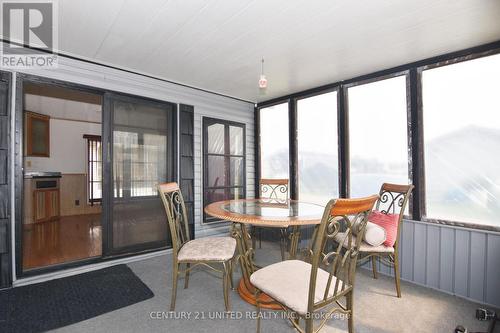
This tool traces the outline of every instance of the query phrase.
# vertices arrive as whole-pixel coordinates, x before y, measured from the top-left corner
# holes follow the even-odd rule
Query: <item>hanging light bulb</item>
[[[262,89],[266,89],[267,87],[268,82],[264,73],[264,58],[262,58],[261,63],[261,73],[259,81],[259,88]]]

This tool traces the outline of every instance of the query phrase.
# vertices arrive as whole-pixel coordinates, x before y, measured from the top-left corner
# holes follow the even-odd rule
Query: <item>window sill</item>
[[[421,221],[414,220],[405,217],[405,219],[417,222],[422,222],[430,225],[434,224],[435,225],[451,227],[456,228],[465,229],[471,231],[482,231],[487,232],[500,233],[500,226],[488,225],[478,224],[474,223],[462,222],[446,220],[438,219],[426,218],[422,217]]]

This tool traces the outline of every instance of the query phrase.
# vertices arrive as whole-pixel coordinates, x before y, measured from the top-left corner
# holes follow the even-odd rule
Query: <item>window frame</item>
[[[242,198],[246,198],[247,194],[246,153],[246,124],[229,120],[207,117],[202,117],[202,171],[203,185],[202,208],[209,204],[207,194],[210,189],[224,189],[226,193],[232,189],[238,188],[242,188]],[[225,178],[230,182],[230,163],[231,157],[235,157],[242,158],[243,164],[242,166],[243,174],[242,186],[232,186],[229,184],[222,186],[213,187],[208,185],[208,156],[219,156],[224,157],[225,171]],[[220,124],[224,125],[224,154],[212,153],[208,153],[208,127],[215,124]],[[230,126],[242,128],[242,140],[243,150],[241,155],[231,154],[230,149],[230,139],[229,130]],[[202,209],[202,224],[229,223],[226,221],[211,217],[204,213],[203,208]]]
[[[415,149],[412,144],[413,140],[412,135],[413,131],[412,122],[411,93],[411,77],[409,69],[371,78],[353,82],[342,86],[345,104],[343,105],[346,116],[346,121],[345,123],[347,135],[347,139],[346,146],[347,152],[345,160],[347,172],[346,173],[347,193],[346,197],[350,197],[351,174],[350,169],[351,162],[350,155],[349,112],[348,93],[348,89],[353,87],[373,83],[398,77],[405,77],[406,85],[406,118],[407,122],[406,127],[407,131],[408,173],[408,183],[411,184],[414,182],[412,156]],[[405,218],[412,219],[414,215],[413,208],[414,203],[412,199],[413,193],[412,191],[409,200],[408,209],[409,215],[405,215]]]
[[[426,217],[425,174],[423,131],[422,72],[425,70],[458,63],[493,55],[500,54],[500,41],[495,42],[405,64],[399,66],[344,80],[260,102],[254,106],[255,132],[256,174],[255,183],[257,184],[260,177],[260,119],[259,115],[260,109],[287,102],[289,106],[290,136],[290,182],[292,199],[297,199],[298,185],[294,179],[296,175],[297,167],[293,154],[297,150],[296,117],[296,100],[338,88],[338,127],[340,195],[341,198],[349,197],[350,180],[349,163],[349,118],[347,100],[347,88],[359,84],[372,82],[403,74],[407,75],[407,84],[408,154],[409,178],[415,187],[411,195],[409,207],[411,216],[405,218],[422,222],[455,226],[473,230],[475,229],[500,232],[500,226],[488,225],[483,225],[467,222],[455,221],[451,219],[435,219]]]
[[[324,90],[313,92],[293,99],[294,105],[295,103],[294,115],[296,126],[295,134],[296,150],[296,154],[297,166],[295,167],[297,180],[294,199],[300,200],[299,173],[299,167],[298,163],[299,155],[298,143],[299,145],[298,134],[299,127],[298,116],[298,101],[315,97],[334,92],[336,92],[336,111],[337,143],[337,160],[338,168],[337,183],[339,191],[339,197],[343,197],[343,192],[345,196],[344,183],[342,175],[342,171],[345,166],[342,158],[341,157],[344,153],[344,144],[339,143],[342,136],[344,138],[344,129],[341,125],[341,117],[343,117],[340,105],[341,101],[340,95],[342,90],[341,86],[337,86],[332,88]]]
[[[87,142],[87,154],[86,158],[87,162],[87,202],[92,206],[95,204],[102,204],[102,194],[103,180],[102,178],[98,181],[93,180],[92,166],[93,162],[101,165],[101,177],[102,175],[103,166],[102,155],[102,137],[99,135],[94,135],[86,134],[82,136]],[[92,149],[91,142],[98,142],[101,150],[101,160],[92,160]],[[101,198],[94,198],[93,193],[93,183],[101,183]],[[97,143],[96,148],[97,150]]]
[[[297,150],[292,151],[295,147],[293,143],[296,139],[290,133],[296,133],[296,103],[289,99],[282,101],[278,101],[271,104],[268,104],[262,107],[254,107],[255,117],[254,135],[255,141],[255,154],[256,158],[255,184],[255,198],[260,198],[260,179],[262,174],[261,165],[262,156],[261,155],[261,140],[260,121],[261,117],[260,114],[261,110],[267,108],[282,104],[287,104],[288,106],[289,137],[288,154],[289,168],[288,172],[289,186],[289,191],[290,199],[296,199],[298,191],[298,175],[296,171],[297,170],[296,166],[298,162]],[[295,162],[291,162],[293,158]]]
[[[427,217],[426,202],[426,180],[424,150],[424,131],[423,122],[424,108],[423,106],[422,75],[424,71],[461,63],[477,59],[500,54],[500,48],[493,48],[493,49],[481,52],[472,53],[455,57],[453,58],[424,65],[420,66],[415,69],[417,77],[418,91],[417,97],[418,99],[417,106],[418,120],[415,125],[418,126],[419,138],[419,149],[418,153],[419,157],[419,169],[421,172],[421,176],[419,184],[420,197],[419,198],[420,202],[419,219],[421,221],[435,224],[439,224],[465,228],[500,232],[500,226],[478,224],[473,222],[467,222],[450,219],[433,218]]]

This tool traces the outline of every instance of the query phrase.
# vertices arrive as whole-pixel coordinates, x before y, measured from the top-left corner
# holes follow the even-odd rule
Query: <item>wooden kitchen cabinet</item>
[[[34,191],[33,210],[33,216],[34,222],[41,222],[53,220],[59,218],[60,214],[60,193],[59,189],[38,189]]]
[[[50,118],[49,116],[26,111],[25,114],[26,155],[27,156],[46,157],[50,157]]]

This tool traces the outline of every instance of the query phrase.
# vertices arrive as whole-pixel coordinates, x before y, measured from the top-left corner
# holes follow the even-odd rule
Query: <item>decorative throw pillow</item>
[[[364,240],[364,241],[370,245],[375,246],[379,246],[383,244],[386,240],[386,230],[382,227],[376,224],[369,222],[368,221],[365,229]]]
[[[386,230],[382,227],[376,224],[369,222],[367,222],[364,235],[363,240],[370,245],[375,246],[379,246],[386,241]],[[357,236],[358,234],[359,223],[361,223],[361,219],[354,222],[352,230],[353,234]]]
[[[371,222],[385,229],[386,233],[386,239],[383,243],[384,245],[392,247],[396,241],[397,235],[399,215],[397,214],[385,214],[381,212],[373,210],[368,219]]]

